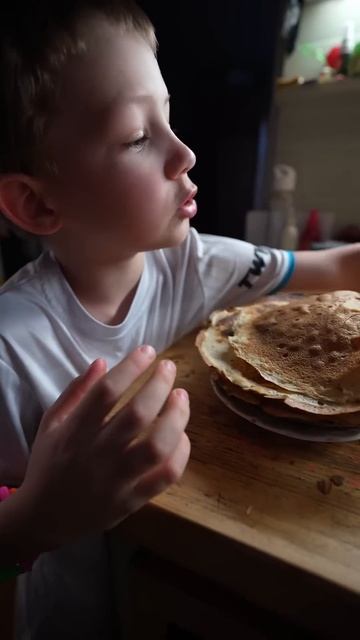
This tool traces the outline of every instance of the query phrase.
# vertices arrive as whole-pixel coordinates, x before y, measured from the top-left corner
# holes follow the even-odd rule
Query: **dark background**
[[[171,96],[171,121],[178,134],[197,154],[197,163],[191,175],[199,190],[197,198],[199,210],[193,224],[199,231],[243,238],[245,214],[249,209],[267,207],[269,192],[269,171],[276,134],[276,124],[272,111],[272,101],[275,77],[281,68],[282,50],[280,34],[287,1],[283,0],[183,0],[179,2],[160,2],[156,0],[140,0],[140,4],[154,22],[159,43],[158,60]]]

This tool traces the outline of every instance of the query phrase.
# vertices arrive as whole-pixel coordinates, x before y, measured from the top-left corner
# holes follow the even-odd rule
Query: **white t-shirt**
[[[109,369],[139,344],[152,344],[158,352],[201,324],[214,308],[246,303],[280,288],[290,278],[294,265],[293,254],[252,245],[239,240],[199,234],[192,228],[185,241],[178,247],[146,253],[144,268],[131,308],[123,322],[116,326],[108,326],[94,319],[79,302],[63,275],[57,262],[49,251],[20,270],[0,290],[0,483],[19,484],[23,478],[30,449],[42,414],[55,400],[73,378],[83,372],[93,360],[99,357],[106,358]],[[91,624],[91,613],[99,614],[100,607],[93,606],[97,598],[89,592],[99,586],[94,578],[100,566],[91,568],[92,579],[86,576],[89,566],[84,558],[77,564],[75,559],[82,556],[80,549],[94,542],[88,540],[81,546],[77,545],[41,556],[32,573],[22,581],[32,584],[28,596],[22,592],[22,601],[31,635],[23,633],[22,638],[101,637],[95,634],[96,624]],[[90,618],[89,630],[81,626],[81,635],[66,633],[61,624],[66,624],[66,594],[71,596],[73,608],[82,624]],[[58,607],[56,597],[50,594],[51,589],[65,589],[61,596],[62,606]],[[74,604],[77,590],[81,596],[83,616],[80,603]],[[41,616],[48,619],[43,628],[39,621]],[[97,553],[92,549],[92,563]],[[76,589],[69,588],[70,583],[77,585]],[[77,571],[79,580],[74,579]],[[61,616],[61,623],[55,620]]]

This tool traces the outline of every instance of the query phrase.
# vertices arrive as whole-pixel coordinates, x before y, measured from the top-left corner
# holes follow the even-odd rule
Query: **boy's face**
[[[71,235],[79,238],[79,251],[84,243],[107,256],[121,257],[145,250],[175,245],[183,241],[188,232],[189,220],[196,212],[196,205],[192,199],[195,189],[187,174],[195,162],[195,156],[175,135],[170,128],[168,94],[156,60],[150,48],[139,36],[123,33],[119,27],[103,23],[91,27],[90,46],[86,54],[70,63],[64,72],[59,101],[59,110],[49,133],[49,143],[59,174],[48,184],[51,206],[61,215],[62,225],[58,235],[63,242]]]

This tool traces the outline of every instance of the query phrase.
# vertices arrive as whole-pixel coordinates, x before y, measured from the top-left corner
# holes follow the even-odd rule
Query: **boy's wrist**
[[[34,524],[34,519],[31,505],[28,501],[24,491],[20,488],[18,491],[5,500],[0,503],[0,567],[9,566],[15,563],[26,564],[35,558],[42,552],[48,550],[50,546]]]

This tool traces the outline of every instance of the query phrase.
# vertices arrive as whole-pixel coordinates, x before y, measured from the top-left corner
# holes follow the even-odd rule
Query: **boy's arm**
[[[360,243],[353,244],[330,249],[315,251],[301,251],[295,252],[295,268],[293,274],[285,288],[290,291],[313,290],[311,291],[332,290],[360,290]]]

